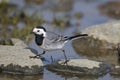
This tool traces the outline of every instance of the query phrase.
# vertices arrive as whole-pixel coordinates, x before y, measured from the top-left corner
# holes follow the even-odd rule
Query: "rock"
[[[120,36],[119,38],[120,34],[120,21],[111,21],[109,22],[97,25],[95,25],[85,29],[85,30],[82,31],[82,33],[86,33],[90,35],[88,36],[93,36],[93,38],[101,40],[104,40],[108,42],[109,43],[117,44],[120,43]]]
[[[112,67],[110,71],[110,74],[113,76],[120,76],[120,66],[119,65],[115,65],[117,66]]]
[[[115,65],[119,64],[118,61],[119,57],[118,56],[118,52],[116,48],[117,48],[118,44],[119,42],[120,44],[120,21],[110,21],[112,22],[108,22],[103,24],[96,25],[89,27],[82,31],[82,33],[86,33],[90,36],[86,38],[80,38],[73,41],[73,43],[72,43],[75,50],[78,54],[86,57],[90,59],[100,60],[101,61],[105,61],[111,64]]]
[[[12,75],[4,74],[0,74],[0,80],[43,80],[43,75],[36,75],[30,76],[18,75]]]
[[[67,64],[68,65],[64,64],[64,60],[61,60],[56,63],[54,63],[50,65],[48,65],[46,66],[48,70],[54,71],[58,73],[62,73],[64,75],[65,74],[72,75],[81,76],[79,75],[89,76],[87,75],[92,76],[96,76],[97,77],[105,74],[110,70],[110,66],[109,66],[103,62],[96,61],[85,59],[70,59]]]
[[[0,45],[0,71],[4,73],[17,74],[22,74],[26,75],[39,74],[43,72],[43,64],[41,60],[37,59],[30,59],[29,56],[34,56],[34,54],[28,49],[26,48],[29,46],[25,45],[25,44],[24,42],[18,39],[12,39],[12,41],[14,45],[12,46],[4,45],[6,46]]]

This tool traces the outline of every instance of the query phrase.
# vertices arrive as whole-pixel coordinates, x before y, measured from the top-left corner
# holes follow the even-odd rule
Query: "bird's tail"
[[[82,37],[87,37],[89,35],[87,34],[79,34],[74,36],[68,37],[67,36],[66,40],[70,40]]]

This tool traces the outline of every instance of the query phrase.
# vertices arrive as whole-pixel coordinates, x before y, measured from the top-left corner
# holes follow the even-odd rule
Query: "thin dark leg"
[[[51,61],[53,64],[54,61],[53,57],[51,55]]]
[[[70,60],[67,60],[67,57],[65,53],[65,50],[62,50],[64,55],[65,60],[64,64],[68,64],[66,63]]]
[[[35,56],[28,56],[31,58],[35,58],[40,59],[44,57],[40,56],[46,53],[45,52],[44,50],[42,54],[38,54]]]
[[[120,45],[119,43],[117,48],[118,56],[118,62],[120,66]]]
[[[45,52],[44,50],[42,54],[38,54],[37,56],[40,56],[45,54]]]

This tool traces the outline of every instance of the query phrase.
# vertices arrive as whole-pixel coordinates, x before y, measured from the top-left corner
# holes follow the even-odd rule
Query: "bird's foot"
[[[44,57],[42,56],[37,55],[35,56],[29,56],[30,60],[31,58],[36,59],[44,59]]]
[[[62,64],[64,64],[69,65],[66,63],[70,61],[68,60],[64,60],[66,61]]]

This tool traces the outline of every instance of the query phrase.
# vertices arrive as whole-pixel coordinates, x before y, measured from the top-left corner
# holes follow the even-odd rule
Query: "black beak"
[[[30,34],[36,34],[34,32],[30,32]]]

